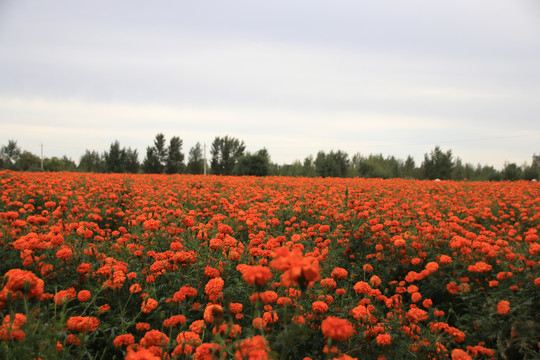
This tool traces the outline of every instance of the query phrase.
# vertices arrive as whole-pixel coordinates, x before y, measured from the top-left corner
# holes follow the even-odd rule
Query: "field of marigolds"
[[[24,173],[0,171],[0,359],[414,359],[538,359],[540,335],[540,185],[532,182],[474,182],[350,179],[89,174],[73,173]]]

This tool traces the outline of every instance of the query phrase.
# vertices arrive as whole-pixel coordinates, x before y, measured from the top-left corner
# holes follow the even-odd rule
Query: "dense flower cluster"
[[[57,358],[194,359],[268,359],[272,358],[327,359],[490,359],[540,356],[534,326],[537,316],[540,256],[540,187],[537,183],[422,181],[366,179],[330,179],[227,177],[217,176],[48,173],[23,173],[0,171],[0,215],[1,289],[0,358]]]

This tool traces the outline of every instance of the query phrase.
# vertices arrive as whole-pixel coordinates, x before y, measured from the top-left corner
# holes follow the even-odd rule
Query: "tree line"
[[[540,155],[533,154],[531,163],[519,165],[508,161],[500,171],[492,166],[466,163],[454,157],[451,150],[444,151],[438,146],[425,155],[421,164],[417,165],[410,155],[404,160],[391,156],[385,157],[381,154],[364,155],[357,153],[352,156],[341,150],[328,152],[320,151],[314,156],[310,155],[302,161],[298,160],[290,164],[273,164],[265,147],[253,153],[247,152],[244,141],[228,136],[216,137],[211,145],[209,162],[205,163],[205,158],[201,144],[197,143],[189,150],[186,163],[182,138],[174,136],[167,141],[163,133],[158,133],[151,145],[146,148],[145,158],[140,163],[138,151],[129,147],[121,146],[118,140],[111,143],[108,151],[101,153],[88,149],[81,157],[78,164],[66,156],[41,159],[36,155],[26,150],[22,151],[15,140],[11,140],[0,148],[0,168],[21,171],[71,171],[109,173],[191,174],[203,174],[206,167],[208,173],[219,175],[282,176],[323,177],[403,178],[417,179],[488,180],[494,181],[513,180],[531,180],[540,178]]]

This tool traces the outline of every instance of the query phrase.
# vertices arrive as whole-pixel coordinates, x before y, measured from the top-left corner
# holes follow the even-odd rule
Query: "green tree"
[[[267,176],[269,172],[270,160],[270,156],[267,150],[264,148],[253,154],[248,153],[240,158],[237,163],[234,172],[237,175],[264,176]]]
[[[142,166],[144,174],[145,173],[158,174],[162,173],[162,166],[159,160],[159,158],[154,147],[147,147],[146,150],[146,157],[143,162]]]
[[[527,180],[531,180],[535,179],[538,180],[540,176],[540,155],[533,154],[532,161],[530,166],[526,166],[523,171],[523,179]]]
[[[61,158],[55,157],[49,158],[45,158],[43,164],[44,162],[44,170],[47,171],[57,172],[60,171],[75,171],[77,167],[76,163],[65,155]]]
[[[202,174],[204,170],[204,161],[202,148],[200,143],[198,141],[190,150],[188,156],[188,160],[187,169],[190,174]]]
[[[158,133],[155,137],[153,146],[147,147],[146,152],[146,157],[143,162],[143,171],[146,173],[155,173],[159,174],[163,173],[166,169],[167,160],[168,156],[168,149],[166,146],[166,141],[165,137],[163,133]],[[181,142],[180,145],[181,148]]]
[[[163,133],[158,133],[155,138],[154,141],[154,145],[155,153],[159,161],[161,170],[160,173],[164,171],[167,160],[168,154],[168,150],[166,146],[166,141],[165,137]]]
[[[0,161],[3,168],[14,169],[15,163],[18,161],[21,154],[21,149],[17,144],[17,140],[9,140],[7,145],[2,146],[0,150]]]
[[[406,178],[414,178],[415,176],[415,171],[416,167],[414,159],[409,155],[403,164],[401,171],[402,176]]]
[[[310,155],[305,158],[304,159],[303,164],[301,164],[302,167],[301,172],[294,176],[299,176],[301,175],[307,177],[314,177],[317,175],[314,160],[312,155]],[[293,167],[297,168],[298,167],[296,163],[297,162],[293,163]]]
[[[216,137],[213,142],[211,148],[211,169],[213,174],[231,175],[240,157],[244,155],[245,147],[244,142],[232,137],[227,136],[223,137]]]
[[[19,158],[15,164],[15,169],[22,171],[37,171],[41,169],[41,160],[38,156],[27,151],[23,151],[19,157]]]
[[[126,150],[125,148],[122,150],[123,154],[123,170],[128,173],[138,173],[140,168],[140,164],[138,158],[138,151],[135,149],[132,150],[129,146]]]
[[[510,163],[506,162],[501,172],[502,180],[515,181],[520,179],[522,175],[522,170],[518,165],[514,163]]]
[[[182,149],[183,141],[179,137],[175,136],[170,139],[169,146],[167,152],[166,164],[165,169],[167,174],[173,174],[180,173],[184,172],[184,154],[182,153]]]
[[[423,175],[425,179],[432,179],[430,180],[438,179],[445,180],[451,178],[454,165],[452,158],[452,152],[453,151],[449,150],[445,153],[441,150],[439,146],[436,146],[429,155],[425,154],[423,163],[422,164]]]
[[[110,146],[109,151],[104,153],[105,166],[105,170],[110,173],[120,173],[124,172],[123,165],[123,159],[124,155],[120,146],[119,141],[115,140]]]
[[[81,156],[78,167],[78,170],[84,172],[94,172],[99,173],[105,171],[105,161],[103,157],[96,151],[85,150],[85,154]]]

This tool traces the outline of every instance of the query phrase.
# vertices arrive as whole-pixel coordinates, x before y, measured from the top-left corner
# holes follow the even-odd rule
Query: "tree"
[[[60,171],[75,171],[77,167],[74,161],[64,155],[62,158],[55,157],[49,158],[44,158],[44,171],[51,171],[55,172]]]
[[[2,167],[3,168],[13,169],[16,162],[18,161],[21,154],[21,149],[17,144],[17,140],[9,140],[7,145],[2,146],[0,150],[0,159]]]
[[[121,149],[119,141],[117,140],[111,143],[109,151],[104,153],[105,166],[105,170],[110,173],[120,173],[124,172],[123,163],[124,152]]]
[[[182,152],[182,148],[183,142],[180,138],[175,136],[171,138],[167,152],[167,156],[165,169],[167,174],[173,174],[180,173],[184,171],[184,155]]]
[[[202,145],[198,142],[190,149],[188,157],[187,171],[191,174],[202,174],[204,170],[204,163],[203,152],[201,146]]]
[[[333,152],[327,154],[323,151],[319,151],[315,159],[314,163],[316,171],[317,176],[324,177],[340,177],[340,165],[335,157]]]
[[[157,159],[158,159],[161,166],[162,172],[161,170],[162,173],[164,169],[167,161],[168,150],[166,147],[166,141],[165,137],[163,133],[158,133],[155,138],[154,143],[155,155],[156,153]]]
[[[145,173],[158,174],[162,173],[162,166],[159,160],[159,158],[154,147],[147,147],[146,150],[146,158],[145,158],[142,166],[144,174]]]
[[[37,171],[41,169],[41,160],[38,156],[31,153],[27,151],[23,151],[15,165],[15,169],[22,171]]]
[[[270,156],[267,150],[264,148],[253,154],[248,153],[240,158],[235,168],[234,173],[237,175],[264,176],[267,176],[269,171],[270,161]]]
[[[211,160],[211,169],[213,174],[231,175],[240,157],[244,154],[245,148],[244,142],[232,137],[225,136],[224,138],[216,137],[212,143],[211,152],[212,159]]]
[[[138,152],[136,149],[132,150],[131,147],[126,148],[128,149],[123,148],[123,170],[128,173],[138,173],[140,168],[140,164],[138,158]]]
[[[453,151],[449,150],[445,153],[441,150],[439,146],[436,146],[429,155],[425,153],[423,164],[422,162],[422,167],[424,178],[433,180],[435,179],[439,179],[443,180],[451,178],[452,172],[454,166],[452,158],[452,152]]]
[[[305,158],[304,159],[302,166],[302,172],[297,175],[302,175],[306,177],[315,177],[316,175],[316,170],[313,157],[314,156],[310,155]],[[293,163],[293,167],[298,167],[296,163],[297,162]]]
[[[406,178],[414,178],[414,174],[416,166],[415,163],[414,159],[409,155],[403,164],[401,171],[402,175]]]
[[[502,177],[503,180],[514,181],[518,180],[521,178],[522,174],[522,170],[518,165],[514,163],[510,163],[506,162],[503,169],[501,173]]]
[[[81,158],[78,166],[78,170],[84,172],[103,172],[105,168],[105,161],[103,157],[96,151],[86,150],[85,154]]]

